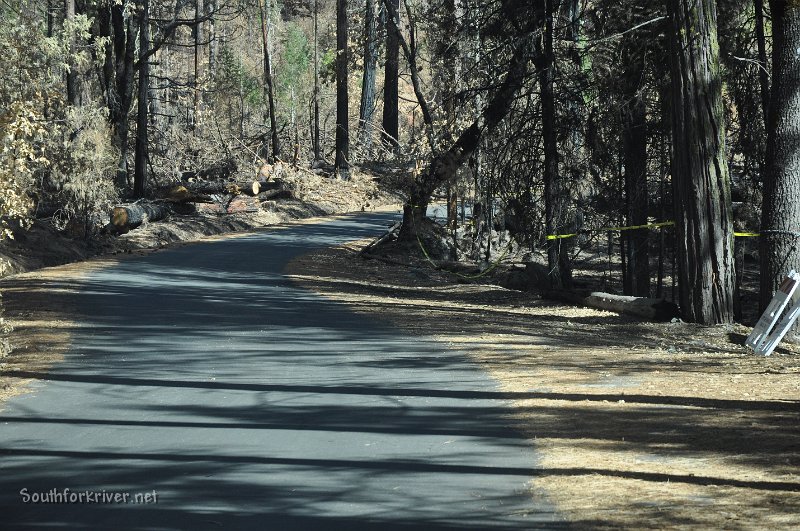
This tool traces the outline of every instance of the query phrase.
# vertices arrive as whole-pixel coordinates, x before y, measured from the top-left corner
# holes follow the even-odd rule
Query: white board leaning
[[[800,275],[792,269],[784,279],[775,295],[745,342],[756,354],[767,356],[771,354],[792,326],[800,314]]]

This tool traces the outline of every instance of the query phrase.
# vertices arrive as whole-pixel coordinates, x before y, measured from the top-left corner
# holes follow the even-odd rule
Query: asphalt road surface
[[[389,214],[364,214],[331,221],[274,228],[256,234],[172,249],[125,261],[81,279],[75,301],[79,326],[67,357],[46,374],[36,374],[30,392],[10,400],[0,412],[0,529],[349,529],[561,529],[566,525],[545,499],[531,494],[529,482],[537,472],[536,456],[522,434],[510,427],[509,408],[494,383],[464,356],[428,338],[412,338],[384,322],[351,313],[347,308],[293,285],[282,273],[290,259],[318,248],[380,234],[393,219]]]

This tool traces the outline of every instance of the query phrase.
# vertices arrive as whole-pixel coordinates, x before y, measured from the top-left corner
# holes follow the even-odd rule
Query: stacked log
[[[188,214],[199,212],[218,215],[248,213],[256,212],[260,210],[274,208],[276,201],[296,198],[288,183],[280,179],[267,180],[275,174],[280,165],[267,169],[255,180],[228,181],[221,179],[208,181],[194,178],[163,187],[155,192],[156,201],[141,201],[134,204],[120,205],[113,209],[110,222],[107,228],[110,232],[121,234],[137,227],[146,221],[159,221],[171,213]],[[220,175],[225,172],[215,172]],[[213,172],[204,172],[209,175]]]
[[[163,219],[171,213],[171,209],[168,203],[161,202],[141,202],[133,204],[122,205],[114,207],[111,214],[110,227],[111,230],[118,233],[123,233],[135,228],[148,221],[157,221]]]

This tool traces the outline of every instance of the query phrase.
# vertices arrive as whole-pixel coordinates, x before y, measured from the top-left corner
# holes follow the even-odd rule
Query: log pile
[[[279,172],[271,166],[261,170],[256,180],[202,180],[198,178],[199,173],[186,180],[163,187],[155,191],[154,195],[156,199],[151,201],[139,201],[135,203],[116,206],[112,211],[107,229],[112,233],[121,234],[133,229],[148,221],[159,221],[172,213],[183,214],[199,213],[220,215],[250,213],[264,209],[273,210],[277,201],[295,199],[294,193],[290,185],[282,179],[268,180]],[[226,172],[215,173],[227,176]]]

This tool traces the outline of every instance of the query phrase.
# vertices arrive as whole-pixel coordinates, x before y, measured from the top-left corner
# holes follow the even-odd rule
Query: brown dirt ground
[[[360,258],[356,252],[368,242],[357,243],[301,257],[288,268],[296,282],[332,299],[349,304],[354,310],[387,319],[412,334],[429,335],[433,329],[437,338],[481,363],[513,401],[517,426],[526,433],[539,457],[541,471],[530,484],[532,492],[546,492],[568,519],[582,526],[601,529],[717,528],[722,529],[800,529],[800,360],[797,346],[785,345],[769,358],[756,357],[741,346],[750,329],[742,326],[703,327],[681,323],[649,323],[607,312],[566,306],[542,300],[538,296],[480,283],[459,283],[457,278],[414,261],[407,266]]]

